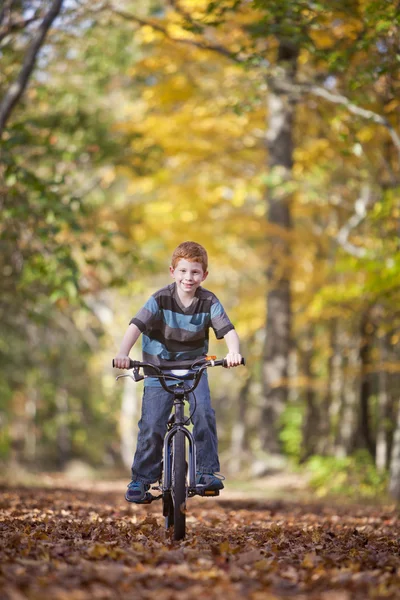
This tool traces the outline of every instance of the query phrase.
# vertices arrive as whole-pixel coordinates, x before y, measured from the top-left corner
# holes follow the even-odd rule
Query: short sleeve
[[[212,303],[210,311],[211,315],[211,325],[213,329],[217,339],[222,339],[230,330],[234,329],[234,327],[227,315],[222,305],[216,297]]]
[[[139,329],[142,333],[150,328],[157,319],[159,315],[159,307],[157,301],[154,296],[151,296],[144,306],[140,309],[136,315],[131,319],[130,324],[135,324]]]

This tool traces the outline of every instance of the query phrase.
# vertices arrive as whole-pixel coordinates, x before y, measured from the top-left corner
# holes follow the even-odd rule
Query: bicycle
[[[184,404],[188,399],[189,394],[194,392],[204,371],[210,367],[222,366],[227,367],[225,359],[215,360],[215,357],[202,357],[193,361],[169,361],[167,366],[156,366],[150,363],[131,360],[129,368],[133,370],[133,376],[130,374],[117,376],[117,380],[122,377],[130,377],[136,382],[143,380],[146,376],[157,377],[165,390],[174,395],[173,405],[174,410],[168,421],[166,434],[164,438],[161,486],[153,486],[151,490],[158,490],[162,493],[156,496],[147,491],[144,501],[140,504],[147,504],[162,498],[166,529],[174,528],[174,540],[180,540],[185,537],[186,527],[186,499],[195,495],[206,496],[219,496],[219,490],[207,490],[205,485],[196,485],[196,447],[194,437],[187,427],[190,423],[191,417],[185,419],[184,410]],[[186,439],[188,448],[188,459],[186,462]],[[243,358],[241,364],[246,364]],[[186,383],[192,381],[191,386]],[[144,374],[139,373],[141,368]],[[167,381],[172,382],[167,386]]]

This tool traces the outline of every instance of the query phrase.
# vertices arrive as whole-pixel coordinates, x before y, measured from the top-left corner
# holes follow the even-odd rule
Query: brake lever
[[[121,378],[129,377],[130,378],[134,381],[135,381],[135,379],[133,375],[129,374],[121,374],[116,377],[116,381],[120,379]]]

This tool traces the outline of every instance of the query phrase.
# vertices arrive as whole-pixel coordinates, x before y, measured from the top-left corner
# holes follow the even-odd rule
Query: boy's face
[[[206,278],[209,272],[204,272],[201,263],[189,261],[185,259],[180,259],[174,269],[171,265],[170,272],[172,277],[176,282],[178,290],[184,293],[185,295],[194,296],[197,289]]]

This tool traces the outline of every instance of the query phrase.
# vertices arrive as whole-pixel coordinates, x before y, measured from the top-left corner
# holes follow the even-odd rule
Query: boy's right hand
[[[118,354],[113,360],[113,364],[114,368],[127,369],[130,367],[130,360],[129,356],[125,355]]]

